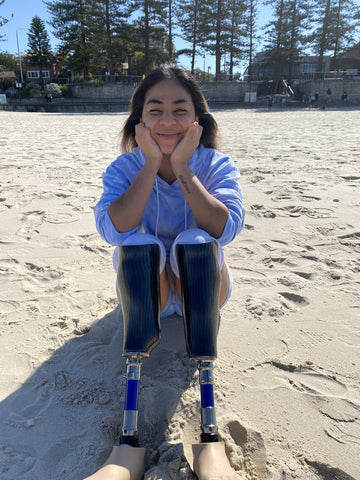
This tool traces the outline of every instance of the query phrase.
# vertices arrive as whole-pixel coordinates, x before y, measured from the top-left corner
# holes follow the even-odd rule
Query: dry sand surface
[[[233,110],[214,111],[222,133],[222,149],[238,164],[247,212],[246,228],[224,251],[235,280],[232,298],[223,311],[215,373],[218,426],[233,466],[249,480],[341,480],[360,479],[360,343],[359,254],[360,110],[289,110],[268,112],[264,109]],[[0,376],[0,480],[80,480],[97,470],[109,453],[121,422],[125,385],[121,314],[115,298],[112,247],[102,242],[95,229],[92,210],[101,193],[101,173],[118,153],[118,134],[126,114],[51,114],[0,111],[0,156],[1,160],[0,237],[0,331],[1,353]],[[181,318],[173,316],[162,322],[162,342],[144,362],[141,381],[139,422],[141,443],[148,450],[146,480],[193,479],[189,446],[199,440],[199,391],[196,369],[186,356]]]

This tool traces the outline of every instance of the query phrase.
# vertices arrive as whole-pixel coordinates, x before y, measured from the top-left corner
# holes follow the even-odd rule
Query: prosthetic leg
[[[217,245],[215,241],[205,243],[191,244],[176,244],[176,252],[182,289],[182,298],[185,334],[188,354],[198,365],[201,396],[201,441],[205,443],[218,441],[214,401],[213,382],[213,361],[217,356],[217,337],[219,320],[220,269],[217,254]]]
[[[123,355],[127,357],[127,371],[125,376],[127,380],[126,397],[124,411],[121,443],[138,447],[138,391],[142,362],[144,357],[148,357],[150,353],[158,344],[160,340],[160,297],[159,278],[160,250],[158,245],[154,244],[145,245],[128,245],[119,247],[119,262],[117,278],[123,314],[124,330]]]

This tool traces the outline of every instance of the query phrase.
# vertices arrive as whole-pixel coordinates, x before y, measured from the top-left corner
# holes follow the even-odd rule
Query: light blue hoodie
[[[108,166],[103,175],[103,193],[94,210],[97,229],[102,238],[111,245],[120,245],[127,237],[136,232],[143,232],[155,235],[163,242],[169,255],[171,245],[178,234],[187,229],[198,227],[194,217],[184,197],[177,180],[170,185],[159,177],[157,177],[153,187],[140,226],[130,231],[120,234],[114,227],[107,211],[110,204],[128,188],[137,174],[146,162],[145,156],[139,147],[131,153],[126,153],[120,156]],[[206,148],[200,145],[189,160],[189,167],[209,193],[226,205],[229,211],[229,216],[221,237],[217,239],[222,246],[231,242],[243,227],[245,211],[242,201],[242,195],[240,186],[238,182],[240,175],[236,166],[230,158],[213,149]]]

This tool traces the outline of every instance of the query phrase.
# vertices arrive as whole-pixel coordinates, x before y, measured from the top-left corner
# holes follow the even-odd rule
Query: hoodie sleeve
[[[139,230],[140,226],[128,232],[119,233],[114,226],[108,213],[108,208],[111,203],[123,193],[127,190],[138,171],[134,158],[127,158],[129,155],[122,155],[109,165],[103,175],[103,192],[99,201],[94,208],[94,212],[96,227],[101,237],[108,243],[115,246],[120,245],[128,237]]]
[[[216,151],[212,150],[213,154],[210,162],[210,166],[204,176],[203,182],[208,191],[216,198],[226,205],[229,211],[229,215],[221,237],[217,239],[222,246],[231,242],[244,227],[245,211],[243,203],[243,198],[241,188],[239,183],[240,173],[237,167],[231,158]]]

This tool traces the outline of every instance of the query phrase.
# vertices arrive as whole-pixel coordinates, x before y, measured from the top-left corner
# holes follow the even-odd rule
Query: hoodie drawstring
[[[157,215],[156,220],[155,233],[155,237],[158,237],[158,232],[159,214],[160,214],[159,212],[160,208],[159,203],[159,199],[158,182],[156,177],[155,182],[156,191],[157,205]]]

